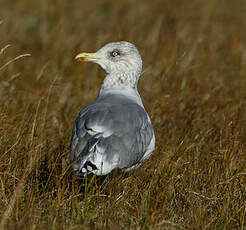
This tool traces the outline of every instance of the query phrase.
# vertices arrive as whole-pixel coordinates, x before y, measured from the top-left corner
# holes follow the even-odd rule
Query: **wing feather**
[[[71,148],[70,159],[74,169],[77,170],[81,169],[81,165],[85,164],[86,160],[90,158],[92,162],[93,160],[97,159],[96,153],[102,156],[100,159],[119,168],[123,168],[130,167],[138,163],[144,155],[153,137],[153,129],[147,114],[142,107],[135,103],[118,99],[116,104],[112,99],[109,104],[108,101],[96,101],[84,107],[80,112],[76,120],[73,130],[70,147]]]

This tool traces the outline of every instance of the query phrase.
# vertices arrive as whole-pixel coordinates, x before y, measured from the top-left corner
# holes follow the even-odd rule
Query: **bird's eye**
[[[114,57],[121,55],[119,54],[121,53],[117,50],[113,50],[111,53],[111,56]]]

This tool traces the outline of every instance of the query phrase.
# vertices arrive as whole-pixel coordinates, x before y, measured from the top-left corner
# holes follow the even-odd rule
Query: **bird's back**
[[[105,174],[115,168],[129,168],[140,162],[147,150],[154,135],[151,123],[147,114],[143,107],[138,104],[134,101],[121,95],[113,94],[109,94],[105,96],[98,99],[98,100],[87,105],[81,110],[76,120],[71,141],[71,153],[70,159],[75,170],[82,170],[84,164],[88,161],[96,166],[98,170],[98,175]]]

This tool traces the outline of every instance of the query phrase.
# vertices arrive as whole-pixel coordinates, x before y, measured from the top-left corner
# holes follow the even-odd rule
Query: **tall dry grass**
[[[81,1],[35,1],[0,1],[0,196],[0,229],[7,229],[246,229],[246,109],[246,31],[245,1],[193,1],[187,2],[159,0],[153,1]],[[144,63],[144,71],[139,83],[139,90],[153,123],[157,139],[156,149],[152,157],[139,169],[126,174],[116,171],[105,177],[78,178],[71,170],[68,163],[68,148],[74,119],[82,106],[96,98],[104,74],[95,64],[80,65],[73,62],[74,55],[81,51],[95,51],[108,41],[127,40],[136,44],[142,55]]]

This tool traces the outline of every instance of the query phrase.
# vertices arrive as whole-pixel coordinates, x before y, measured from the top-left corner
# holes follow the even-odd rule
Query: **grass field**
[[[44,0],[6,1],[0,0],[0,229],[155,229],[246,229],[246,29],[246,4],[245,0],[229,1],[224,0],[170,1],[166,0],[86,1]],[[140,51],[144,64],[144,70],[138,87],[146,108],[152,120],[156,135],[156,149],[150,159],[140,169],[127,173],[116,171],[106,177],[92,177],[85,179],[76,176],[69,167],[68,158],[69,143],[74,120],[81,107],[95,99],[103,79],[103,71],[95,64],[78,64],[73,61],[74,56],[81,51],[93,52],[109,41],[126,40],[135,44]]]

